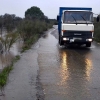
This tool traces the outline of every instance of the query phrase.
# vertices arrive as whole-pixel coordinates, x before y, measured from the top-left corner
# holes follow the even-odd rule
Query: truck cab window
[[[76,11],[71,11],[69,12],[65,11],[64,14],[64,23],[76,23],[74,22],[85,24],[87,22],[88,23],[92,23],[93,19],[93,15],[92,12],[88,12]]]

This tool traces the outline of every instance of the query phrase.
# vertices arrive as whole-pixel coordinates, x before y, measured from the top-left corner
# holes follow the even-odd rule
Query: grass
[[[19,60],[20,58],[20,56],[19,55],[15,56],[15,57],[10,66],[5,67],[0,73],[0,88],[2,92],[5,85],[6,85],[9,74],[13,69],[13,64]]]
[[[17,62],[20,58],[20,56],[18,55],[14,57],[16,58],[13,60],[13,63]]]
[[[35,34],[34,37],[31,38],[26,40],[23,47],[22,46],[22,50],[21,53],[22,53],[27,50],[31,48],[31,45],[37,41],[39,37],[39,34]]]
[[[13,64],[12,64],[9,66],[4,68],[2,72],[0,74],[0,88],[4,87],[6,85],[7,79],[8,76],[10,72],[13,68]]]

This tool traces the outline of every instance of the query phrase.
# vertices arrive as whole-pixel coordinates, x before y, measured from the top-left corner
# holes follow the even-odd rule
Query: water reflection
[[[71,75],[76,74],[80,74],[80,76],[84,77],[82,78],[87,78],[88,77],[89,79],[92,68],[92,62],[90,58],[89,57],[85,57],[82,55],[73,50],[69,50],[61,49],[60,51],[61,65],[61,70],[63,75],[60,76],[64,76],[65,77],[64,75],[68,75],[66,77],[70,77],[69,76],[69,75],[73,74]],[[87,54],[89,53],[85,54],[85,55],[89,55]],[[73,73],[76,72],[78,73]],[[66,73],[68,74],[63,74]]]
[[[86,75],[87,77],[86,78],[89,82],[90,78],[90,77],[92,69],[92,61],[89,59],[85,59],[86,67]]]
[[[62,80],[61,79],[60,85],[65,85],[68,77],[69,76],[68,69],[68,65],[67,56],[66,52],[62,52],[61,59],[62,57],[61,62],[61,68],[59,74],[60,72],[60,76]]]
[[[60,85],[63,89],[64,88],[62,92],[59,93],[62,93],[63,91],[63,94],[67,94],[66,93],[70,95],[71,93],[74,96],[76,96],[78,92],[79,95],[83,95],[86,94],[84,95],[89,96],[88,86],[87,85],[91,78],[91,77],[92,61],[88,58],[90,57],[85,57],[74,50],[62,49],[60,51],[60,60],[61,58],[60,62],[61,64],[59,72],[60,72],[59,75],[60,73],[60,78],[59,87]],[[87,55],[89,54],[85,52],[85,55]]]

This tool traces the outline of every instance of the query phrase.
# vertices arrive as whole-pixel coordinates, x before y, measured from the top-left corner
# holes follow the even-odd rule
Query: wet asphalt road
[[[20,61],[19,61],[15,64],[14,69],[10,74],[8,83],[5,89],[5,95],[4,100],[100,100],[100,45],[94,42],[91,48],[79,47],[72,47],[68,48],[64,47],[60,47],[58,44],[58,36],[57,27],[55,26],[56,27],[52,29],[42,36],[36,44],[32,46],[32,48],[26,52],[22,54]]]
[[[100,100],[100,52],[100,47],[98,44],[94,43],[93,43],[91,48],[87,48],[83,47],[79,48],[77,47],[69,48],[59,47],[57,38],[58,38],[57,34],[57,30],[55,30],[45,38],[44,39],[42,38],[40,43],[40,47],[38,50],[38,60],[40,71],[40,77],[42,85],[44,90],[45,96],[45,100]]]

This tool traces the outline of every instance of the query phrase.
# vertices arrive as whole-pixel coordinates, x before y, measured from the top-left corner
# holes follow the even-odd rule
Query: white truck
[[[77,44],[79,45],[86,44],[86,47],[90,47],[91,46],[91,42],[93,41],[94,28],[93,21],[94,20],[93,17],[92,8],[85,8],[69,7],[60,7],[59,11],[59,15],[57,16],[58,24],[59,39],[59,43],[60,45],[69,44],[69,45],[72,44]]]

